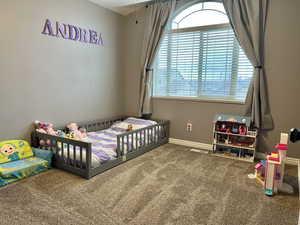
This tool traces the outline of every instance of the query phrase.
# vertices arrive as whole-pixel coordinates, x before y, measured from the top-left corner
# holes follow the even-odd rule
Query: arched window
[[[245,55],[238,42],[235,37],[222,3],[209,1],[195,4],[179,12],[174,18],[163,40],[154,64],[154,77],[153,96],[188,97],[192,97],[208,99],[231,100],[244,101],[246,96],[253,73],[253,67]]]

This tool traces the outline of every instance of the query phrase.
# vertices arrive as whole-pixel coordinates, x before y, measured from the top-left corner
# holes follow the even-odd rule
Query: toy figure
[[[247,134],[247,130],[245,126],[241,125],[240,124],[239,130],[239,134],[242,135],[246,135]]]
[[[227,137],[225,140],[225,144],[229,144],[229,139]]]
[[[127,129],[125,130],[128,131],[132,131],[133,130],[133,126],[130,124],[129,124]]]
[[[239,133],[239,129],[234,125],[233,124],[231,131],[233,134],[238,134]]]
[[[222,124],[220,128],[219,126],[219,131],[222,132],[226,132],[227,130],[226,125],[224,124]]]
[[[57,130],[57,136],[61,137],[65,137],[66,134],[64,134],[66,133],[61,130]]]
[[[81,139],[85,138],[86,136],[86,130],[83,128],[79,128],[82,130],[80,131],[77,124],[75,123],[70,123],[67,127],[69,132],[69,134],[68,132],[70,138]]]

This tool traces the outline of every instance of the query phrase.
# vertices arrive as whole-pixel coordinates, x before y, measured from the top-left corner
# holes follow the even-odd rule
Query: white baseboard
[[[169,143],[173,144],[180,145],[188,147],[201,149],[209,151],[212,151],[212,146],[211,144],[207,144],[203,143],[190,141],[178,139],[173,138],[169,138]]]
[[[212,151],[213,146],[210,144],[203,143],[190,141],[178,139],[173,138],[169,138],[169,143],[173,144],[180,145],[193,148],[201,149],[209,151]],[[288,157],[286,159],[286,163],[290,165],[298,165],[300,162],[300,160],[296,158]],[[256,158],[261,159],[265,159],[266,157],[266,153],[256,152]]]

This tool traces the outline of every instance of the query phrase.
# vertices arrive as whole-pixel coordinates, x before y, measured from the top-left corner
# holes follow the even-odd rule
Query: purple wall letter
[[[64,23],[62,27],[61,23],[60,25],[59,22],[56,22],[56,35],[57,37],[61,37],[65,39],[66,39],[68,38],[67,33],[67,25],[65,24]]]
[[[98,44],[103,46],[103,42],[102,35],[103,34],[99,33],[99,37]]]
[[[90,36],[90,42],[89,43],[93,44],[97,44],[98,42],[97,36],[97,32],[92,30],[89,30]]]
[[[52,25],[51,26],[51,21],[48,19],[47,19],[44,26],[42,33],[42,34],[46,35],[55,36],[53,32]]]
[[[76,26],[70,25],[68,25],[69,29],[69,39],[72,40],[77,41],[79,38],[79,30]]]
[[[70,39],[68,40],[79,41],[84,43],[88,43],[98,45],[102,45],[103,47],[103,41],[101,33],[97,33],[99,32],[90,29],[88,33],[87,30],[74,25],[71,25],[61,24],[58,22],[56,22],[56,31],[54,34],[51,21],[47,18],[43,28],[42,34],[51,36],[55,36],[59,38]]]
[[[87,39],[87,31],[85,29],[79,28],[80,32],[80,40],[78,41],[86,43],[88,42]]]

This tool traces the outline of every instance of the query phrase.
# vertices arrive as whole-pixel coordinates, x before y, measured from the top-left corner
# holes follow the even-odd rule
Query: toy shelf
[[[257,130],[251,127],[251,121],[249,117],[240,116],[236,115],[228,115],[220,114],[216,115],[213,126],[213,154],[220,157],[226,158],[235,159],[248,162],[253,162],[254,160],[256,149],[256,145],[258,133]]]
[[[247,137],[252,138],[256,138],[257,136],[258,135],[253,136],[255,135],[244,135],[238,134],[228,133],[224,132],[214,131],[215,133],[228,135],[237,136]]]
[[[221,143],[215,143],[215,145],[218,145],[228,147],[237,148],[242,149],[246,149],[250,150],[255,151],[255,147],[250,147],[244,146],[240,145],[242,146],[238,145],[227,144]]]

